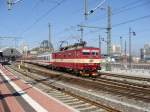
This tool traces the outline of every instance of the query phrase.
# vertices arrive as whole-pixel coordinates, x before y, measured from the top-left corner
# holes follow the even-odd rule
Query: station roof
[[[23,54],[20,52],[21,51],[15,48],[2,48],[1,50],[0,48],[0,52],[3,52],[3,56],[9,57],[16,56],[14,57],[19,57]]]

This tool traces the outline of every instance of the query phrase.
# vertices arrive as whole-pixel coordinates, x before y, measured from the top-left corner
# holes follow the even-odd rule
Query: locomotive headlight
[[[95,60],[91,59],[90,58],[89,62],[93,62]]]

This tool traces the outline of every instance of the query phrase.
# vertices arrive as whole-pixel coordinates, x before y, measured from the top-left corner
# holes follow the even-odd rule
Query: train
[[[34,63],[36,63],[42,65],[48,66],[53,69],[62,70],[70,71],[81,75],[84,76],[96,76],[97,74],[97,70],[100,70],[101,68],[101,64],[100,66],[101,60],[101,56],[100,49],[95,47],[90,47],[86,46],[86,42],[81,42],[69,46],[61,47],[60,48],[58,51],[53,51],[55,52],[41,54],[37,56],[36,61],[34,59]]]

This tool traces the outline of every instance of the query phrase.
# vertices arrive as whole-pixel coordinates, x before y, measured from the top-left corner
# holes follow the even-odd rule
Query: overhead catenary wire
[[[131,11],[132,9],[139,8],[148,4],[150,3],[140,3],[143,1],[135,0],[133,1],[132,1],[119,8],[114,9],[113,12],[112,16],[122,13],[126,11]],[[122,26],[120,25],[122,24],[123,25],[128,23],[135,22],[139,20],[144,19],[148,17],[140,17],[138,18],[133,19],[126,21],[116,24],[114,24],[113,27],[118,27],[116,25]],[[89,33],[88,32],[83,35],[85,35],[89,34],[90,33],[92,33],[99,32],[99,30],[97,31],[91,31],[93,32],[90,31]],[[66,27],[63,31],[58,33],[59,36],[61,36],[62,32],[63,34],[65,30],[66,32]],[[104,19],[106,17],[105,15]],[[139,19],[137,20],[135,19]]]
[[[73,28],[74,26],[74,30],[77,26],[77,24],[73,24],[75,25],[70,25],[70,26],[65,28],[57,33],[57,35],[60,35],[69,30],[73,30],[72,26]],[[77,13],[81,13],[79,12],[83,10],[82,6],[81,8],[77,9],[78,10],[73,11],[69,17],[70,18],[74,17],[74,15],[75,17]],[[94,2],[92,1],[88,2],[91,4],[94,4]],[[85,21],[81,21],[80,24],[84,22]]]
[[[113,11],[117,11],[116,12],[129,7],[133,5],[135,5],[141,2],[141,0],[134,0],[136,1],[132,1],[120,7],[113,10]]]
[[[122,13],[126,11],[130,11],[134,9],[139,8],[143,6],[148,5],[150,2],[146,3],[138,4],[138,3],[142,2],[138,0],[134,1],[133,1],[119,8],[113,9],[112,12],[112,16],[114,16],[118,14]],[[104,15],[103,15],[100,20],[98,19],[94,20],[94,22],[100,21],[106,18],[108,16]]]
[[[33,22],[33,24],[32,24],[27,28],[23,31],[21,35],[22,35],[27,32],[35,25],[45,17],[49,15],[47,14],[49,14],[53,11],[59,6],[66,1],[68,0],[62,0],[55,5],[42,15]]]
[[[137,22],[137,21],[145,19],[150,18],[150,14],[148,15],[147,15],[140,17],[128,20],[120,23],[114,24],[113,23],[112,28],[118,27],[129,23]],[[90,33],[95,33],[101,31],[99,30],[95,31],[90,32],[92,31],[90,31],[85,34],[86,35]]]
[[[126,8],[119,11],[114,12],[112,15],[116,15],[129,10],[141,7],[147,5],[149,5],[150,3],[150,1],[148,2],[136,5],[135,6]]]
[[[145,16],[144,16],[133,19],[128,20],[117,24],[112,25],[113,28],[116,27],[129,23],[135,22],[141,20],[148,18],[150,18],[150,14]]]
[[[150,3],[149,1],[149,3],[145,3],[139,4],[137,4],[142,2],[143,1],[135,0],[133,1],[132,1],[120,7],[113,10],[112,15],[113,16],[124,12],[127,11],[137,8],[141,7]],[[102,18],[101,16],[101,20],[106,18],[108,16],[104,15],[103,16]],[[64,30],[59,32],[58,35],[60,35],[64,32],[66,28]],[[76,25],[75,24],[75,26],[76,26]]]
[[[143,33],[148,32],[150,31],[150,28],[146,28],[146,29],[137,30],[136,32],[138,32],[138,35]],[[128,38],[129,33],[128,35],[128,33],[127,33],[123,34],[120,35]],[[113,36],[117,37],[121,37],[120,36],[117,32],[117,34],[113,34]]]
[[[128,20],[117,24],[112,25],[113,28],[119,26],[130,23],[134,22],[148,18],[150,18],[150,15],[147,15],[140,17]],[[139,7],[139,6],[143,6],[149,4],[150,2],[147,3],[141,4],[140,4],[133,7],[130,7],[126,9],[122,10],[120,10],[120,12],[112,14],[114,15],[120,13],[121,13],[128,10]],[[100,31],[91,32],[90,30],[89,33],[85,33],[87,34],[92,33],[98,32]],[[125,7],[124,6],[124,8],[125,8]]]
[[[33,10],[34,9],[40,4],[41,0],[37,0],[35,3],[35,4],[32,9]]]
[[[35,3],[35,4],[31,10],[36,10],[37,8],[40,4],[41,3],[45,1],[43,0],[37,0]],[[53,4],[57,4],[59,2],[55,0],[50,0],[52,1],[48,1]]]

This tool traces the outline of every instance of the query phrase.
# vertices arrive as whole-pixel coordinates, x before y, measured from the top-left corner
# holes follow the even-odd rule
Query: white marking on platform
[[[27,85],[33,86],[31,87],[35,89],[44,95],[55,101],[60,104],[68,108],[74,112],[80,112],[75,109],[69,106],[58,100],[53,97],[52,98],[49,94],[48,96],[49,92],[48,94],[42,91],[38,88],[35,87],[30,84]],[[26,81],[21,79],[19,80],[24,81],[22,82],[26,83]],[[57,91],[56,89],[55,91]],[[1,72],[1,71],[0,70],[0,72]],[[52,90],[53,90],[53,89],[52,88]]]
[[[8,82],[16,91],[17,92],[23,95],[21,95],[24,99],[26,101],[38,112],[47,112],[49,111],[44,108],[34,100],[28,95],[26,94],[24,94],[21,93],[26,93],[18,86],[5,75],[1,69],[0,72],[5,79],[5,80],[9,81]]]

